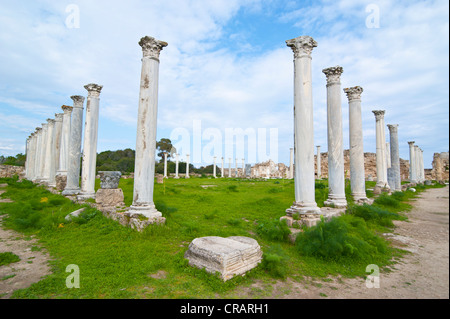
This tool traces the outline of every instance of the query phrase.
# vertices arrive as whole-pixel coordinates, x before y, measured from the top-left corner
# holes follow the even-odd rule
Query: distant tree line
[[[26,155],[20,153],[15,156],[8,156],[6,157],[2,155],[0,157],[0,164],[7,165],[19,166],[23,166],[25,165]]]

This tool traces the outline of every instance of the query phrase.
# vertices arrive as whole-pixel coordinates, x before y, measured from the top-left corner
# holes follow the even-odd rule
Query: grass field
[[[157,207],[166,218],[166,224],[161,226],[151,226],[141,233],[134,231],[106,218],[94,209],[88,208],[80,218],[68,223],[64,220],[64,216],[82,206],[59,195],[55,195],[27,181],[19,182],[15,179],[0,179],[0,183],[8,183],[7,191],[0,196],[11,198],[14,203],[0,203],[0,214],[8,214],[4,219],[5,226],[39,238],[41,244],[50,254],[53,273],[29,288],[16,291],[12,298],[248,298],[257,298],[271,295],[271,286],[279,279],[283,280],[288,277],[296,281],[304,280],[305,276],[324,277],[331,275],[354,276],[365,276],[367,264],[375,264],[386,270],[405,253],[392,248],[378,233],[389,231],[392,219],[405,219],[396,212],[406,211],[411,207],[404,203],[418,194],[407,191],[404,195],[396,195],[395,202],[383,199],[373,205],[379,210],[352,212],[350,207],[349,214],[333,223],[325,223],[304,231],[294,245],[286,239],[286,226],[278,221],[294,200],[294,180],[269,180],[265,181],[234,179],[191,178],[187,179],[168,179],[162,184],[155,184],[154,200]],[[183,256],[193,238],[212,235],[225,237],[238,235],[253,237],[258,241],[264,252],[263,263],[242,277],[236,277],[224,283],[216,276],[189,266]],[[76,264],[80,271],[80,289],[66,287],[66,266]],[[132,202],[133,179],[121,179],[119,186],[124,192],[126,206]],[[316,198],[318,205],[322,206],[328,192],[326,181],[320,181],[316,186]],[[264,287],[249,295],[240,295],[241,287],[249,287],[257,281]]]

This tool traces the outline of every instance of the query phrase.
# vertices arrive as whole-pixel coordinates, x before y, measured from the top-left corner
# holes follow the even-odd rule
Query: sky
[[[26,0],[0,0],[0,155],[9,156],[24,152],[27,137],[56,113],[62,113],[61,105],[73,105],[72,95],[87,95],[84,85],[94,82],[101,85],[98,139],[98,152],[130,148],[135,149],[142,51],[138,43],[143,36],[150,36],[169,43],[160,53],[157,131],[157,140],[170,137],[182,159],[191,153],[191,162],[196,166],[212,164],[212,156],[240,159],[253,163],[269,159],[289,165],[290,149],[293,145],[293,53],[284,41],[303,35],[310,35],[319,44],[312,52],[314,143],[327,152],[327,118],[326,79],[322,69],[338,65],[342,67],[341,88],[361,86],[364,151],[375,153],[375,118],[372,110],[385,110],[385,124],[398,124],[400,157],[409,161],[409,141],[413,140],[424,152],[424,168],[431,168],[433,153],[449,151],[449,1],[358,1],[194,0],[64,1]],[[349,149],[348,100],[343,91],[341,95],[344,149]],[[387,142],[390,132],[385,127]]]

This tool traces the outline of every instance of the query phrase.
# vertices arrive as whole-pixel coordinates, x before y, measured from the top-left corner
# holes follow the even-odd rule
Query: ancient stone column
[[[189,173],[190,155],[188,154],[186,154],[186,174],[185,178],[190,178]]]
[[[59,167],[57,171],[57,175],[67,176],[68,160],[69,149],[70,131],[71,119],[72,107],[70,106],[62,105],[63,112],[62,129],[60,146]]]
[[[245,176],[245,170],[244,172],[245,168],[245,159],[242,159],[242,178],[246,177]]]
[[[420,149],[420,165],[422,181],[425,182],[425,177],[424,164],[423,155],[423,151],[424,150]]]
[[[42,148],[41,139],[42,133],[42,129],[41,127],[37,127],[36,130],[36,148],[35,152],[34,169],[34,173],[32,179],[33,182],[37,182],[39,176],[40,164],[40,153]]]
[[[41,182],[42,181],[44,177],[45,159],[46,153],[47,141],[48,123],[42,123],[41,126],[42,126],[42,130],[40,143],[41,145],[39,155],[39,166],[38,171],[37,182]]]
[[[294,148],[290,148],[290,157],[289,174],[289,179],[293,179],[294,177]]]
[[[368,199],[366,195],[365,184],[365,174],[363,140],[362,115],[361,106],[361,93],[363,92],[363,88],[359,86],[347,88],[343,89],[347,96],[349,104],[349,146],[350,168],[350,180],[352,196],[355,202],[368,202]]]
[[[238,167],[237,160],[239,159],[235,158],[235,176],[237,179],[238,175]]]
[[[228,176],[230,179],[231,175],[231,158],[229,158],[229,165]]]
[[[393,190],[397,191],[401,191],[401,186],[400,163],[399,151],[398,132],[398,124],[388,124],[387,126],[389,130],[390,134],[390,158],[391,166],[390,170],[391,174],[391,181],[390,185]],[[389,179],[389,174],[388,177]]]
[[[176,156],[176,160],[175,173],[175,179],[178,179],[179,177],[179,155],[177,152]]]
[[[88,91],[86,107],[86,112],[84,132],[84,139],[82,159],[81,188],[79,195],[76,197],[80,200],[84,200],[90,198],[95,198],[95,186],[96,164],[98,133],[99,107],[99,96],[103,86],[101,85],[91,83],[83,87]]]
[[[43,177],[41,181],[42,181],[49,186],[50,178],[50,176],[55,164],[53,160],[54,135],[54,131],[55,121],[52,119],[47,119],[48,124],[47,129],[47,133],[45,153],[45,159]]]
[[[222,157],[221,160],[221,178],[225,177],[224,176],[224,157]]]
[[[414,141],[408,141],[409,147],[410,165],[410,174],[409,178],[411,183],[417,183],[416,168],[416,161],[415,154]]]
[[[421,162],[420,155],[420,149],[418,145],[416,145],[414,146],[415,154],[415,160],[416,178],[418,183],[422,183],[421,169],[420,165],[421,167],[420,160]]]
[[[345,196],[345,174],[344,167],[343,144],[342,114],[341,97],[341,90],[340,77],[343,72],[343,68],[339,66],[324,69],[322,72],[327,76],[327,112],[328,158],[328,179],[329,191],[328,198],[324,203],[325,206],[330,206],[340,208],[347,207],[347,202]]]
[[[31,168],[33,160],[32,147],[33,149],[33,139],[34,133],[31,133],[29,137],[27,138],[26,143],[26,149],[25,174],[25,178],[29,180],[31,180],[32,172],[32,168]]]
[[[167,155],[169,155],[165,152],[163,153],[164,155],[164,174],[163,178],[168,178],[167,171]]]
[[[69,148],[67,172],[67,179],[65,188],[62,192],[62,195],[77,195],[80,191],[80,181],[79,183],[80,176],[81,154],[82,124],[83,126],[83,109],[84,97],[79,95],[75,95],[70,97],[74,102],[72,111],[70,129]]]
[[[133,202],[131,209],[138,211],[141,214],[148,217],[158,217],[162,216],[161,212],[156,210],[153,200],[155,165],[156,138],[157,126],[158,90],[159,72],[159,57],[161,51],[168,43],[146,36],[139,41],[139,44],[142,48],[143,52],[140,87],[136,147]]]
[[[59,162],[60,146],[61,140],[62,120],[63,114],[61,113],[57,113],[56,115],[55,113],[54,128],[53,136],[52,159],[52,164],[50,168],[49,183],[48,185],[52,187],[56,187],[56,173],[58,168]]]
[[[317,179],[321,179],[321,156],[320,147],[322,146],[316,146],[317,150],[316,160],[317,172]]]
[[[307,213],[319,213],[320,210],[315,201],[314,150],[313,121],[312,77],[311,66],[311,53],[313,49],[317,44],[315,40],[308,36],[302,36],[286,41],[287,46],[291,47],[294,53],[294,144],[295,174],[294,178],[295,188],[295,200],[292,206],[286,210],[288,215],[297,212],[302,214]]]
[[[374,188],[374,194],[380,194],[383,190],[383,189],[389,192],[390,188],[387,182],[386,152],[385,147],[384,120],[385,110],[375,110],[371,112],[373,112],[375,116],[376,120],[376,162],[377,182]]]

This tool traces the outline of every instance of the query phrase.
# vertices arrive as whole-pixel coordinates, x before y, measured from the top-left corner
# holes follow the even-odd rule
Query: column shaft
[[[400,163],[399,151],[398,132],[398,124],[387,124],[390,134],[390,159],[391,165],[390,172],[391,180],[390,185],[391,189],[397,191],[401,191],[401,186]]]
[[[57,175],[67,176],[69,147],[71,119],[72,107],[70,106],[63,105],[62,108],[64,112],[63,114],[62,127],[60,147],[59,166],[57,171]]]

